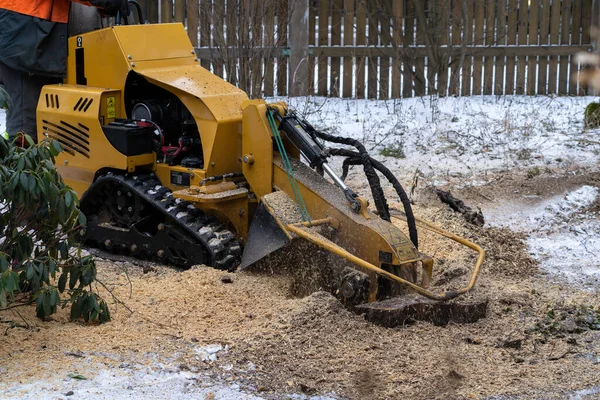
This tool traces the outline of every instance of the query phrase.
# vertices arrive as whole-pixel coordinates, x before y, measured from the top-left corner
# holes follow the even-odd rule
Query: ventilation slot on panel
[[[46,104],[47,108],[56,108],[56,109],[60,108],[60,106],[59,99],[57,94],[46,94],[45,96]]]
[[[60,121],[60,125],[46,120],[43,120],[43,130],[48,136],[58,141],[62,146],[65,152],[71,155],[78,153],[90,159],[89,150],[89,129],[84,125],[78,123],[79,127],[73,125],[64,121]]]
[[[77,102],[73,108],[74,111],[84,112],[88,112],[87,111],[92,104],[93,103],[93,99],[89,98],[85,98],[81,97]]]

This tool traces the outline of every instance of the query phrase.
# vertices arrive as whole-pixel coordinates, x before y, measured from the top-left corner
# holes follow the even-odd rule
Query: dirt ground
[[[442,328],[423,321],[392,329],[367,323],[362,316],[350,312],[325,291],[297,298],[292,279],[273,270],[273,274],[250,272],[230,274],[199,266],[183,272],[158,265],[143,269],[127,262],[98,261],[99,277],[123,304],[115,304],[104,290],[99,289],[111,304],[113,321],[104,325],[69,323],[66,309],[44,322],[36,320],[34,306],[0,312],[0,384],[16,380],[23,383],[71,373],[93,377],[97,365],[123,369],[123,364],[165,365],[176,371],[187,371],[222,382],[233,382],[262,398],[286,398],[287,392],[355,399],[545,399],[570,397],[594,398],[600,379],[600,295],[595,291],[579,289],[541,273],[538,265],[527,253],[522,235],[505,228],[475,227],[442,205],[426,186],[417,188],[415,214],[479,243],[488,253],[476,290],[465,298],[489,300],[487,317],[473,324],[451,324]],[[531,178],[526,171],[489,177],[487,185],[454,189],[453,193],[474,207],[507,204],[527,191],[546,198],[582,184],[598,186],[600,175],[585,170],[566,176],[560,171],[549,171]],[[464,285],[476,255],[444,239],[423,233],[421,250],[436,259],[435,285]],[[212,361],[202,354],[203,346],[216,344],[224,347]],[[231,283],[222,282],[224,274],[231,278]]]

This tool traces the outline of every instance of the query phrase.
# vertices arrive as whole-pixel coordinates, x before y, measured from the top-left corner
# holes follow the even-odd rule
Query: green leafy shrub
[[[406,155],[404,151],[403,143],[401,142],[396,142],[392,144],[384,147],[380,150],[380,155],[388,157],[399,158],[397,159],[402,159],[406,158]]]
[[[87,223],[84,214],[79,211],[77,196],[63,181],[54,166],[54,159],[62,149],[57,141],[46,140],[36,145],[28,135],[23,137],[28,144],[29,148],[20,148],[0,137],[0,309],[20,304],[35,302],[38,318],[44,318],[56,312],[58,306],[65,307],[71,303],[71,319],[96,320],[103,323],[111,320],[107,305],[94,291],[92,285],[96,278],[96,267],[92,256],[83,256],[76,240]],[[20,303],[15,304],[16,293],[26,293],[18,296]]]
[[[600,103],[592,102],[586,108],[584,114],[584,124],[586,128],[598,128],[600,125]]]

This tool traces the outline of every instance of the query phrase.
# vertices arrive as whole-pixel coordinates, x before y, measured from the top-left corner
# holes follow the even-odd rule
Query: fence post
[[[289,37],[288,42],[290,50],[289,65],[289,88],[288,95],[293,96],[301,96],[308,95],[310,86],[309,81],[309,62],[308,57],[309,53],[308,49],[309,45],[309,0],[291,0],[288,2],[289,24]]]

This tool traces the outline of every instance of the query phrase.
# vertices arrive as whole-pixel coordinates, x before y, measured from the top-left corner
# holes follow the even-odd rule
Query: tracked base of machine
[[[137,258],[154,260],[185,267],[203,264],[219,269],[234,270],[239,263],[242,251],[236,235],[215,218],[206,214],[189,203],[173,197],[171,190],[161,185],[159,180],[153,174],[133,175],[114,174],[110,172],[98,178],[81,198],[81,208],[88,220],[84,241],[94,247],[102,248],[113,253],[130,255]]]

